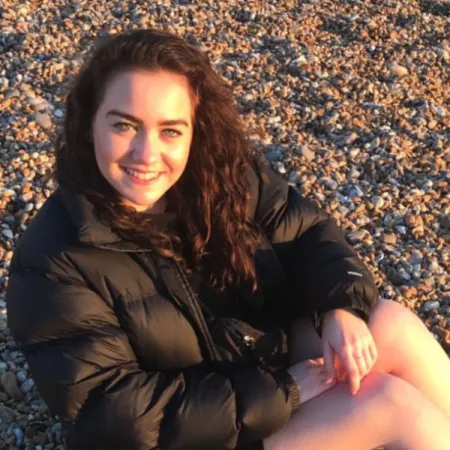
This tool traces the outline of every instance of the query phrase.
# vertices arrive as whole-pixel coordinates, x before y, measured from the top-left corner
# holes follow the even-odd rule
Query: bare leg
[[[401,304],[388,300],[382,300],[370,319],[369,328],[373,336],[378,349],[379,357],[373,369],[375,371],[392,374],[406,381],[415,387],[433,402],[446,416],[450,422],[450,359],[419,317]]]
[[[378,359],[372,371],[391,374],[403,379],[415,387],[434,403],[446,416],[450,420],[450,366],[450,360],[442,348],[425,326],[418,316],[398,303],[389,300],[381,299],[379,304],[370,319],[369,326],[378,350]],[[291,346],[291,362],[299,361],[322,356],[321,341],[308,319],[301,319],[293,323],[290,342]]]
[[[393,376],[379,373],[371,373],[363,380],[359,393],[355,396],[350,395],[347,384],[340,383],[322,394],[303,404],[286,425],[279,431],[264,441],[264,450],[367,450],[385,444],[389,449],[404,450],[448,450],[450,446],[450,427],[444,416],[435,408],[433,404],[411,385]]]

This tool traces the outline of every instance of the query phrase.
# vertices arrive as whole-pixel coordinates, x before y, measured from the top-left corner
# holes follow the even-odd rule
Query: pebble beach
[[[57,416],[52,416],[37,391],[27,362],[9,333],[5,295],[9,265],[15,245],[33,217],[56,187],[51,178],[54,139],[64,117],[64,100],[68,85],[97,38],[133,29],[159,27],[178,33],[202,48],[233,90],[254,147],[293,187],[325,209],[337,222],[374,275],[382,297],[399,302],[417,313],[450,357],[450,2],[446,0],[255,0],[243,1],[189,0],[157,1],[129,0],[0,0],[0,225],[0,450],[63,450],[61,425]]]

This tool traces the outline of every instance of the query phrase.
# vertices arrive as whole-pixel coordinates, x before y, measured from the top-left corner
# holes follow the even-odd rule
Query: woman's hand
[[[374,340],[365,322],[360,318],[348,311],[341,309],[336,309],[325,314],[323,321],[322,333],[323,355],[327,377],[333,379],[342,380],[346,374],[349,380],[350,389],[353,395],[357,393],[360,387],[361,379],[369,373],[376,362],[378,354]]]
[[[299,388],[300,392],[300,403],[304,403],[322,393],[337,384],[337,380],[332,380],[327,383],[327,379],[325,371],[324,358],[318,358],[316,359],[311,359],[297,363],[290,367],[288,371]]]

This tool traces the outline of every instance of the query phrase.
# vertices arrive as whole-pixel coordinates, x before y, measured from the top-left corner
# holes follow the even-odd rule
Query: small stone
[[[394,62],[389,65],[389,67],[390,71],[395,75],[401,77],[408,75],[409,73],[408,69],[406,67]]]
[[[442,227],[448,229],[446,228],[450,228],[450,215],[443,215],[439,220],[439,222],[441,226]]]
[[[406,281],[410,281],[412,277],[411,276],[405,269],[406,268],[400,267],[398,270],[398,274]]]
[[[432,119],[434,120],[429,121],[428,123],[428,127],[429,129],[433,129],[436,128],[437,124],[438,124],[436,120]]]
[[[445,329],[445,328],[440,326],[436,326],[435,332],[439,335],[442,339],[450,341],[450,330]]]
[[[29,378],[25,380],[21,386],[20,389],[23,393],[27,393],[31,391],[34,388],[35,384],[33,379]]]
[[[282,159],[282,155],[280,151],[276,149],[273,149],[267,153],[267,157],[269,161],[276,162]]]
[[[440,106],[436,108],[436,114],[441,118],[445,117],[446,116],[446,112],[445,109]]]
[[[397,238],[395,234],[393,233],[388,233],[383,235],[383,241],[385,244],[394,245],[395,245],[397,241]]]
[[[281,174],[286,174],[287,171],[285,166],[284,163],[280,162],[276,162],[278,163],[275,163],[275,167],[277,171]]]
[[[416,297],[417,293],[417,289],[414,287],[407,287],[403,293],[403,296],[408,300],[413,298]]]
[[[325,186],[329,189],[332,190],[336,190],[338,186],[337,182],[331,179],[325,179],[324,182]]]
[[[52,127],[52,123],[50,115],[46,113],[42,114],[37,114],[36,117],[36,123],[38,123],[41,127],[45,129],[49,129]]]
[[[359,186],[356,185],[350,190],[349,195],[351,198],[360,197],[364,196],[364,192],[362,190]]]
[[[448,49],[442,48],[438,48],[436,52],[436,53],[446,61],[449,61],[450,63],[450,52],[446,50]]]
[[[350,232],[348,236],[349,240],[353,242],[360,242],[364,240],[368,234],[369,234],[367,230],[355,230],[357,231]]]
[[[347,136],[345,137],[344,142],[345,145],[349,145],[354,143],[359,137],[357,133],[353,132]]]
[[[351,179],[356,179],[360,177],[361,176],[361,172],[359,171],[354,167],[352,167],[349,173],[348,177]]]
[[[7,435],[10,436],[14,435],[16,439],[15,440],[15,445],[20,448],[23,444],[24,440],[24,433],[20,426],[18,424],[14,423],[8,428]]]
[[[2,232],[2,234],[10,240],[13,240],[14,236],[12,231],[9,229],[3,229]]]
[[[423,307],[426,312],[427,311],[435,310],[439,308],[440,307],[440,303],[437,301],[428,301],[423,304]]]
[[[390,268],[387,273],[387,276],[388,278],[394,286],[398,286],[403,285],[405,281],[401,274],[394,268]]]
[[[411,252],[411,255],[409,259],[408,260],[409,263],[413,265],[421,264],[423,260],[423,256],[421,252],[415,249]]]
[[[384,199],[382,197],[378,196],[373,196],[371,200],[376,210],[377,209],[382,209],[385,203]]]
[[[54,114],[58,119],[59,117],[59,119],[64,117],[64,112],[62,110],[58,109],[57,108],[54,112]]]
[[[15,374],[11,372],[4,372],[0,378],[1,384],[5,392],[12,398],[16,400],[21,400],[23,396],[19,388],[17,380]]]
[[[405,235],[407,231],[405,226],[401,225],[396,226],[395,228],[400,234]]]
[[[33,191],[29,191],[29,192],[22,194],[20,197],[21,200],[26,203],[30,202],[33,198],[34,197],[34,193]]]
[[[312,151],[307,147],[302,147],[300,151],[301,155],[302,155],[309,161],[313,161],[315,157],[315,153]]]
[[[14,422],[15,416],[14,411],[10,408],[6,406],[0,406],[0,424],[4,424],[9,425]]]
[[[44,99],[40,97],[36,97],[32,98],[28,98],[28,104],[37,112],[49,109],[49,103]]]
[[[16,375],[17,379],[20,383],[24,383],[28,376],[27,372],[23,371],[19,371]]]

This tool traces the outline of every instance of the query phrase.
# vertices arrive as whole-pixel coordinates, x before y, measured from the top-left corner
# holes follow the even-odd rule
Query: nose
[[[132,152],[132,157],[135,162],[146,166],[150,166],[155,161],[157,161],[160,155],[159,146],[156,137],[149,133],[142,133],[142,136],[136,138],[134,142],[134,148]]]

